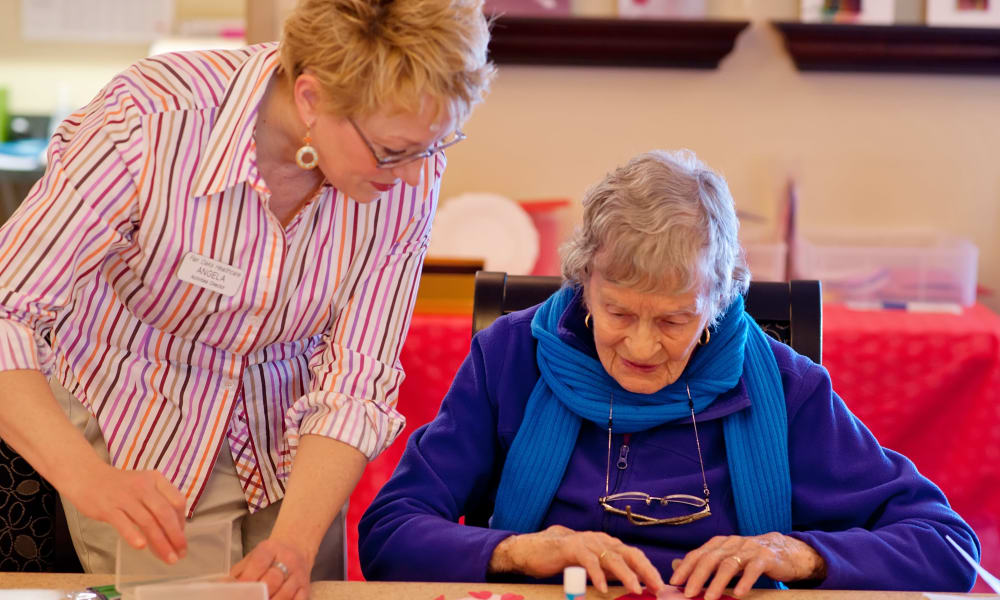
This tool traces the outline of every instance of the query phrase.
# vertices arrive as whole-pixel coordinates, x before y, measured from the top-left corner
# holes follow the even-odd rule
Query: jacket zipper
[[[620,448],[618,458],[616,464],[617,468],[615,486],[613,491],[615,492],[619,491],[620,482],[625,470],[629,467],[628,456],[631,447],[629,446],[631,434],[627,433],[623,435],[622,444]]]
[[[628,459],[627,461],[629,450],[630,434],[626,433],[623,437],[623,442],[620,451],[617,463],[617,468],[620,470],[625,470],[628,466]]]

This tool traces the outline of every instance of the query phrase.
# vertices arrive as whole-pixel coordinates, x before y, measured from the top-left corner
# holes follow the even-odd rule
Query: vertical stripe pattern
[[[281,498],[300,437],[307,434],[325,435],[352,445],[372,459],[390,444],[405,424],[394,405],[403,375],[398,358],[409,323],[445,161],[441,154],[426,160],[420,186],[400,184],[370,204],[357,203],[328,184],[283,228],[267,207],[269,191],[257,171],[253,135],[258,105],[277,66],[277,45],[265,44],[240,50],[176,53],[147,58],[116,77],[89,105],[63,122],[50,143],[48,171],[0,232],[0,369],[39,369],[56,378],[94,413],[105,437],[113,464],[124,469],[158,469],[184,493],[192,513],[218,451],[231,451],[250,507],[254,512]],[[229,297],[178,279],[178,269],[189,252],[210,258],[243,271],[236,293]]]

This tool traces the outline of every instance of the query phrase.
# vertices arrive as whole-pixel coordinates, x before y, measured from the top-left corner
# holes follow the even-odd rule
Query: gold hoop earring
[[[699,339],[698,344],[699,346],[703,346],[709,343],[711,335],[710,330],[708,326],[706,326],[702,334]]]
[[[316,150],[311,144],[310,130],[307,128],[307,132],[303,139],[303,145],[298,150],[295,155],[295,160],[298,166],[305,170],[310,170],[316,167],[318,163],[318,154]]]
[[[590,325],[591,313],[588,312],[585,317],[584,320],[585,326],[589,329],[590,329]]]

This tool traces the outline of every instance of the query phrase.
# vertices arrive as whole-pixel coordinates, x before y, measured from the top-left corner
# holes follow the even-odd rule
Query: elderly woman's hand
[[[641,594],[643,583],[655,592],[666,586],[659,573],[640,549],[626,545],[618,539],[602,532],[585,531],[580,533],[557,524],[540,532],[513,536],[502,541],[495,549],[488,567],[490,573],[518,572],[534,577],[549,577],[560,573],[567,566],[581,565],[585,568],[593,585],[603,592],[607,592],[607,578],[617,579],[632,593]]]
[[[670,579],[671,585],[684,586],[684,596],[691,597],[699,593],[714,573],[714,578],[704,594],[705,600],[716,600],[733,578],[743,572],[732,594],[738,598],[748,591],[762,574],[778,581],[821,580],[826,577],[826,565],[824,559],[809,545],[799,540],[774,532],[759,536],[716,536],[700,547],[690,552],[681,560],[674,560],[674,572]]]

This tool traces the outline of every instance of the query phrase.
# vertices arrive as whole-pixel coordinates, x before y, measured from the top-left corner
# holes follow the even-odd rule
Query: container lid
[[[266,583],[260,582],[230,582],[193,582],[138,586],[135,591],[135,600],[268,600]]]

